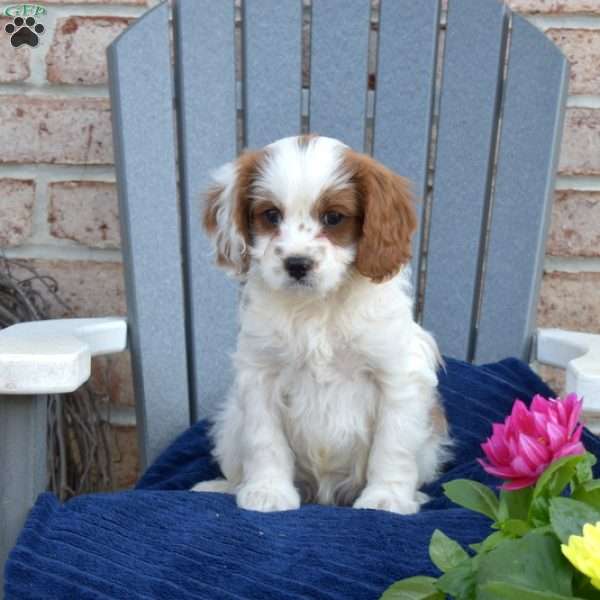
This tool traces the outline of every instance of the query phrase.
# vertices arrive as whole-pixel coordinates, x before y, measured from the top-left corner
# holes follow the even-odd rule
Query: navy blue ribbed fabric
[[[514,359],[479,367],[448,358],[446,371],[440,372],[440,386],[455,442],[454,458],[442,477],[426,490],[433,498],[418,515],[402,516],[378,511],[308,505],[291,512],[264,514],[238,509],[231,495],[186,492],[193,483],[218,476],[218,468],[210,458],[205,422],[197,424],[175,441],[146,472],[134,491],[82,496],[61,505],[52,494],[41,494],[6,565],[6,599],[235,599],[376,599],[394,580],[418,574],[437,574],[428,557],[428,542],[436,527],[465,545],[477,541],[489,533],[489,519],[452,506],[441,493],[442,482],[467,476],[493,486],[499,483],[483,473],[474,458],[482,455],[479,445],[491,433],[491,423],[505,419],[516,397],[528,402],[535,393],[553,397],[552,391],[523,363]],[[583,439],[587,449],[600,456],[600,440],[586,431]]]

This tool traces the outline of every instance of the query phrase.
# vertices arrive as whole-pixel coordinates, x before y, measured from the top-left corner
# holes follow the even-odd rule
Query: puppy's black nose
[[[314,263],[312,259],[302,256],[290,256],[284,260],[284,265],[289,275],[299,281],[304,278],[311,269]]]

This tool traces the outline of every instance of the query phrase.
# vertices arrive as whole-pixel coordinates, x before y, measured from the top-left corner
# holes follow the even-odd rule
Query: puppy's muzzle
[[[284,266],[289,275],[293,278],[299,281],[306,277],[306,276],[314,266],[314,262],[311,258],[303,256],[290,256],[284,260]]]

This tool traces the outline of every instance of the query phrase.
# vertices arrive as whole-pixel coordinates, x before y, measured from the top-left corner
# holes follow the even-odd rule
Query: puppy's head
[[[318,136],[300,136],[282,139],[258,151],[244,152],[237,161],[223,166],[214,175],[215,183],[206,195],[203,226],[214,239],[219,264],[238,275],[257,272],[272,289],[321,294],[335,289],[351,272],[357,272],[375,282],[381,282],[395,275],[410,259],[410,239],[417,224],[408,182],[368,156],[355,152],[337,140]]]

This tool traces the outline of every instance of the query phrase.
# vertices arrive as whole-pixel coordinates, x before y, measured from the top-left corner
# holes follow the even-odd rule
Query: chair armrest
[[[91,370],[91,356],[120,352],[126,349],[127,329],[126,319],[117,317],[90,319],[67,319],[40,321],[17,324],[0,331],[0,394],[17,395],[65,393],[74,391],[89,378]]]
[[[584,411],[600,411],[600,335],[575,332],[557,329],[539,329],[537,335],[537,360],[541,363],[566,369],[566,392],[574,392],[584,398]]]

